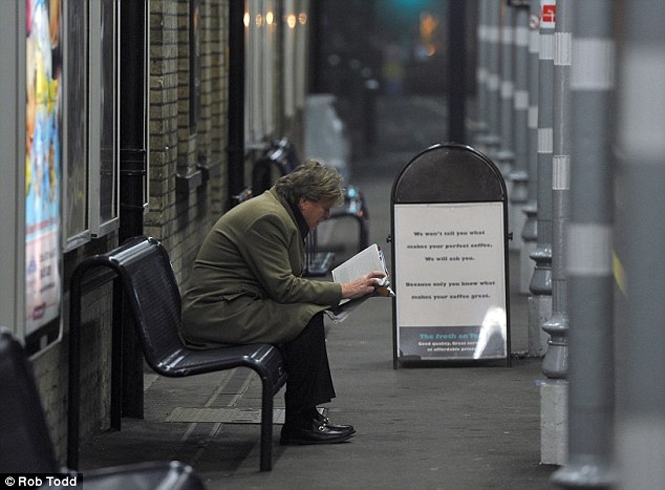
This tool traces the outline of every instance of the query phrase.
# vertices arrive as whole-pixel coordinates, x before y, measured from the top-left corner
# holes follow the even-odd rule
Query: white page
[[[373,244],[368,247],[332,270],[332,277],[335,282],[342,283],[347,282],[374,271],[381,271],[386,272],[386,268],[382,253],[377,244]]]

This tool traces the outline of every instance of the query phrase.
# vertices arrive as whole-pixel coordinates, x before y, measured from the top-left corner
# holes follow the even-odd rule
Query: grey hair
[[[293,171],[279,178],[275,183],[275,189],[277,193],[291,203],[296,204],[303,198],[315,202],[327,200],[333,201],[335,206],[343,204],[343,178],[335,168],[324,165],[317,161],[309,159],[305,161]]]

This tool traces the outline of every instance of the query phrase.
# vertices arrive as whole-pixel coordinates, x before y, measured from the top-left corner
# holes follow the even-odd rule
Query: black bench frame
[[[69,393],[68,442],[68,467],[78,468],[79,447],[80,389],[80,346],[82,283],[86,274],[93,269],[109,268],[116,274],[114,295],[122,292],[138,334],[147,363],[158,374],[169,377],[183,377],[247,366],[258,374],[262,382],[260,470],[270,472],[272,465],[273,398],[287,380],[283,357],[278,348],[268,344],[241,345],[198,350],[185,347],[177,333],[180,317],[181,298],[168,254],[156,238],[142,236],[132,238],[121,246],[105,254],[96,255],[83,260],[76,268],[70,282]],[[120,430],[122,381],[121,348],[122,328],[114,320],[111,383],[111,427]]]

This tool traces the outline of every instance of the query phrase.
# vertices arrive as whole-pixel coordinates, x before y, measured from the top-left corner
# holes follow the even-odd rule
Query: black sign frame
[[[503,358],[510,367],[509,247],[507,190],[503,176],[497,167],[487,156],[468,146],[454,143],[434,145],[418,154],[404,166],[394,180],[391,195],[391,222],[392,276],[395,281],[396,296],[393,300],[393,368],[415,366],[434,363],[444,364],[465,362],[480,363]],[[416,334],[426,339],[442,340],[435,345],[448,345],[448,353],[423,355],[399,351],[401,330],[405,328],[404,332],[413,337],[413,325],[406,326],[398,325],[398,302],[415,296],[401,290],[397,270],[401,259],[396,247],[401,231],[396,228],[396,207],[403,205],[434,205],[435,210],[467,204],[472,207],[479,203],[481,211],[485,202],[496,212],[498,204],[502,225],[499,232],[503,253],[499,252],[503,261],[497,273],[503,281],[503,293],[505,322],[502,333],[503,351],[500,356],[473,357],[472,349],[477,351],[479,334],[486,337],[490,335],[480,327],[461,325],[451,332],[450,327],[419,327]],[[444,348],[433,349],[429,346],[428,350],[444,351]]]

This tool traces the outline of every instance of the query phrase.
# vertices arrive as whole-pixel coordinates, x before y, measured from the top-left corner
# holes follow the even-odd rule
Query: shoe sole
[[[314,445],[333,444],[342,443],[348,441],[352,437],[354,433],[349,433],[334,439],[322,440],[314,440],[293,438],[285,439],[280,439],[280,445]]]

